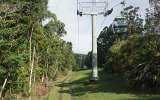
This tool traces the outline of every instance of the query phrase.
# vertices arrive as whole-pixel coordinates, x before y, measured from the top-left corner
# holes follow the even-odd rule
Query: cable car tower
[[[104,15],[104,17],[105,17],[111,14],[113,10],[113,8],[118,7],[116,6],[123,4],[121,5],[125,5],[125,0],[119,3],[113,7],[109,10],[108,9],[108,4],[109,6],[108,2],[104,1],[105,0],[101,1],[95,0],[90,0],[90,3],[89,0],[86,1],[88,2],[84,1],[86,0],[79,2],[79,0],[77,0],[77,15],[81,16],[84,15],[89,15],[93,18],[91,18],[92,24],[92,77],[90,81],[95,81],[99,80],[97,66],[97,46],[96,29],[96,16],[100,15]],[[125,18],[126,17],[122,17],[118,18],[115,18],[113,25],[112,23],[112,28],[114,32],[115,33],[119,33],[124,32],[124,34],[127,30],[126,28],[127,26],[127,22]]]
[[[92,26],[92,76],[91,80],[95,81],[99,80],[97,66],[97,44],[96,29],[96,16],[101,15],[107,16],[108,15],[113,11],[113,9],[109,10],[107,10],[108,4],[108,2],[104,1],[105,2],[101,2],[97,0],[90,0],[90,3],[89,1],[85,2],[87,1],[80,1],[82,2],[77,1],[77,15],[81,16],[84,15],[89,15],[91,16]]]

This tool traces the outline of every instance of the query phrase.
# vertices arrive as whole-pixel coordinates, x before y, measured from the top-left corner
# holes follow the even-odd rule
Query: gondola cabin
[[[122,33],[126,33],[127,31],[128,24],[126,18],[124,17],[116,17],[113,21],[112,25],[112,29],[114,34]]]

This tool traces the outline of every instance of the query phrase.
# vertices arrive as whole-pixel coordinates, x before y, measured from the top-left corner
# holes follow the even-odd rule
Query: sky
[[[57,15],[58,20],[62,21],[65,25],[65,28],[68,34],[61,38],[68,42],[72,42],[73,46],[73,51],[74,53],[87,54],[92,48],[92,42],[91,23],[91,16],[87,15],[82,16],[77,18],[77,0],[49,0],[48,8],[49,10]],[[111,15],[107,16],[106,18],[102,15],[98,15],[97,18],[97,24],[96,22],[97,30],[96,35],[98,38],[98,36],[100,32],[105,26],[109,26],[113,21],[113,20],[116,16],[120,16],[120,11],[124,10],[122,9],[124,8],[120,5],[115,8],[114,9]],[[149,0],[126,0],[126,7],[132,5],[135,7],[140,7],[140,11],[138,12],[143,16],[141,17],[145,18],[145,9],[149,7]],[[109,5],[108,7],[109,9],[121,2],[122,0],[106,0],[104,1],[108,1]],[[78,18],[79,20],[79,33],[78,30]],[[105,19],[105,21],[103,20]],[[103,22],[104,21],[104,24]]]

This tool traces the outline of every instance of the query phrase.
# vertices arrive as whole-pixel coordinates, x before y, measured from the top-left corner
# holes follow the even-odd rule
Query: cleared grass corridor
[[[52,88],[49,95],[48,100],[160,100],[160,95],[158,94],[141,92],[137,91],[134,91],[127,87],[127,83],[126,85],[124,78],[122,76],[115,74],[106,74],[106,72],[101,69],[100,71],[99,69],[99,74],[100,80],[99,84],[95,84],[89,85],[84,84],[84,82],[85,80],[90,78],[90,76],[91,70],[84,70],[76,72],[69,79],[73,81],[67,82],[60,84],[53,87]],[[58,96],[61,95],[61,97]],[[62,91],[61,89],[62,87]],[[59,94],[60,93],[62,94]]]

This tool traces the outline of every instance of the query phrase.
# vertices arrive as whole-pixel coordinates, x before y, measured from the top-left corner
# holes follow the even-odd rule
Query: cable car
[[[127,20],[125,17],[116,17],[113,21],[112,25],[112,29],[114,34],[122,33],[126,33],[128,29],[127,30],[128,25]]]

